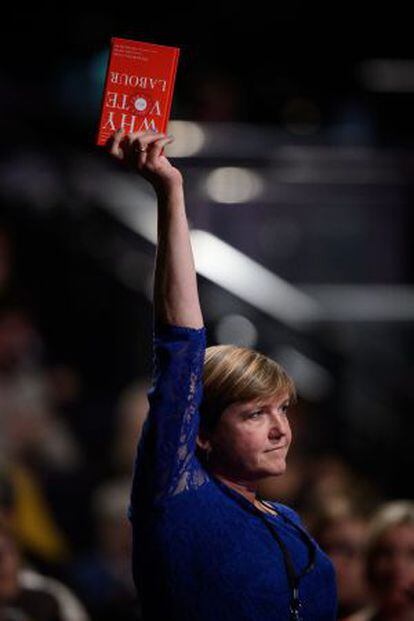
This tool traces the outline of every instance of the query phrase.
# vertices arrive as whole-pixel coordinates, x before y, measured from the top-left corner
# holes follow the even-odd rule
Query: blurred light
[[[394,153],[379,153],[375,148],[355,145],[333,146],[284,145],[276,148],[273,154],[274,164],[270,171],[272,183],[265,197],[269,196],[274,183],[309,184],[351,185],[356,184],[383,185],[404,183],[404,178],[397,157]],[[342,132],[336,130],[330,135],[334,136]]]
[[[297,350],[292,347],[288,346],[276,350],[274,354],[274,359],[282,365],[295,382],[298,392],[306,399],[312,401],[319,401],[328,395],[332,388],[333,382],[332,378],[326,369]]]
[[[299,323],[319,320],[322,310],[314,300],[238,250],[208,232],[200,230],[193,230],[191,234],[192,244],[197,271],[202,275],[262,311],[273,317],[297,328]]]
[[[357,70],[361,82],[368,90],[380,92],[389,92],[410,93],[414,92],[414,60],[410,59],[372,59],[361,62]]]
[[[200,274],[248,303],[275,318],[296,327],[298,323],[318,320],[321,313],[319,305],[308,296],[230,245],[222,241],[212,234],[201,230],[194,230],[190,233],[196,268]],[[85,172],[85,167],[79,170],[79,183],[86,198],[92,196],[133,230],[149,241],[155,244],[157,240],[157,214],[154,198],[145,184],[140,185],[129,175],[106,171],[103,183],[101,175],[95,176]]]
[[[149,184],[142,179],[123,173],[108,169],[102,177],[102,172],[96,175],[92,174],[94,164],[89,162],[89,166],[80,166],[77,172],[77,181],[85,200],[96,200],[116,217],[121,219],[130,229],[138,233],[147,240],[155,244],[157,240],[157,213],[155,200]]]
[[[191,239],[196,269],[203,276],[252,305],[273,317],[295,327],[301,322],[316,321],[320,318],[321,310],[318,304],[305,294],[230,245],[210,233],[200,230],[191,230]],[[86,196],[94,196],[109,210],[133,230],[152,243],[157,243],[157,215],[155,202],[147,187],[143,185],[139,189],[135,180],[131,180],[131,176],[107,172],[104,184],[101,177],[94,178],[90,175],[83,175],[83,190]]]
[[[154,280],[154,270],[151,270],[153,271],[147,273],[145,278],[144,287],[144,293],[147,299],[152,303],[153,303]]]
[[[206,137],[205,132],[199,124],[193,122],[173,120],[168,123],[167,133],[174,135],[174,141],[166,146],[166,152],[168,156],[175,157],[188,157],[200,152],[205,143]]]
[[[397,285],[368,285],[304,285],[300,287],[321,304],[324,309],[324,321],[414,321],[414,287]]]
[[[206,187],[208,195],[214,200],[221,203],[239,203],[246,202],[255,198],[263,191],[263,183],[262,179],[258,174],[246,169],[238,167],[223,167],[215,170],[208,175],[206,182]]]
[[[258,336],[257,330],[253,323],[246,317],[241,315],[233,314],[224,317],[219,321],[215,329],[216,341],[220,344],[233,344],[242,347],[252,348],[256,345]]]
[[[307,135],[316,133],[320,126],[321,115],[319,109],[314,101],[308,98],[300,97],[295,97],[286,102],[282,110],[282,121],[287,130],[294,134],[301,135]]]

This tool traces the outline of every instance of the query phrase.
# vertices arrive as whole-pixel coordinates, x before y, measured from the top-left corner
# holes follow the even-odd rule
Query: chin
[[[286,469],[286,462],[284,461],[274,466],[276,467],[274,467],[272,470],[272,474],[276,476],[277,475],[281,475],[285,473]]]
[[[274,476],[278,476],[284,474],[286,470],[286,464],[281,464],[279,464],[272,467],[265,468],[263,476],[267,477]]]

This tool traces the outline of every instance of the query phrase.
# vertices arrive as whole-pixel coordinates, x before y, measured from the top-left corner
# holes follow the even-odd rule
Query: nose
[[[269,437],[275,439],[279,439],[280,437],[288,435],[290,429],[289,422],[286,416],[278,411],[272,413],[269,432]]]

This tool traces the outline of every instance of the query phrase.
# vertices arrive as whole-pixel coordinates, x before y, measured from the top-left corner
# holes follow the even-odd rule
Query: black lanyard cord
[[[290,612],[292,621],[300,621],[300,611],[301,605],[299,597],[299,584],[301,579],[314,568],[316,557],[316,547],[309,536],[303,531],[293,522],[288,518],[282,514],[283,519],[296,528],[307,546],[309,553],[309,561],[306,567],[300,574],[296,574],[291,555],[286,545],[275,528],[264,516],[260,515],[263,521],[280,547],[282,553],[291,593]],[[262,514],[260,510],[257,511]]]
[[[281,550],[291,593],[290,610],[290,617],[291,621],[301,621],[300,612],[301,604],[299,596],[299,584],[301,579],[314,568],[316,560],[316,545],[308,534],[299,526],[293,521],[281,512],[278,513],[284,521],[294,527],[306,545],[309,553],[309,560],[307,565],[302,572],[296,574],[292,558],[287,546],[280,536],[275,527],[265,516],[263,512],[250,502],[218,479],[213,476],[213,479],[226,494],[236,499],[241,505],[248,503],[250,510],[260,517],[278,544]]]

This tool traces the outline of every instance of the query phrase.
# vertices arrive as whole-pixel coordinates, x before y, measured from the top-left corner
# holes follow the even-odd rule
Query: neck
[[[214,476],[233,489],[247,498],[250,502],[255,503],[257,490],[257,481],[248,481],[235,477],[230,476],[227,474],[225,475],[219,472],[213,471]]]

